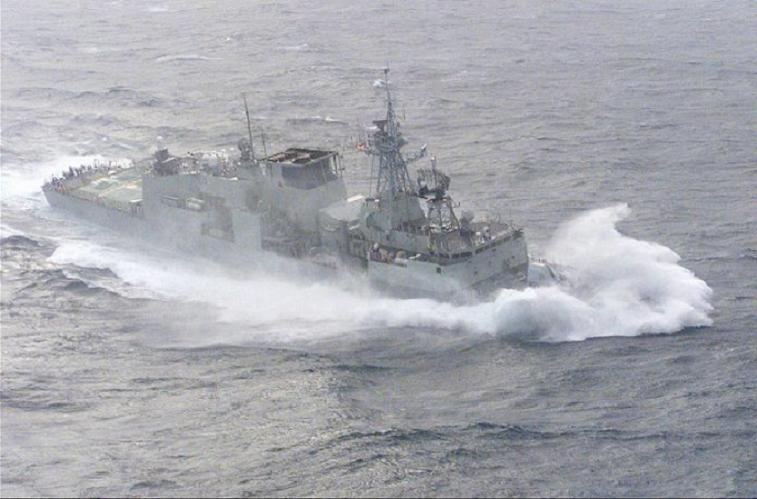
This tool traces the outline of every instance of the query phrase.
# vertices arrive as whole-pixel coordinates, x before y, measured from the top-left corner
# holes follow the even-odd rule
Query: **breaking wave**
[[[323,117],[319,115],[315,115],[317,116],[298,118],[290,118],[286,120],[288,124],[298,125],[299,124],[303,124],[305,125],[313,123],[322,123],[340,125],[344,126],[348,126],[350,124],[346,121],[335,118],[328,116]]]
[[[711,325],[711,289],[691,272],[678,264],[679,256],[667,247],[625,236],[617,230],[616,224],[631,213],[627,205],[618,205],[588,212],[565,224],[557,231],[547,250],[548,257],[564,266],[567,280],[559,286],[502,291],[491,301],[460,305],[428,299],[396,299],[377,295],[365,289],[263,274],[240,277],[213,265],[169,258],[154,254],[128,253],[83,242],[63,243],[50,258],[53,262],[110,269],[128,284],[176,299],[211,303],[220,313],[221,321],[242,325],[234,337],[215,337],[210,333],[197,340],[201,344],[224,343],[310,341],[367,329],[373,333],[377,327],[459,331],[467,334],[510,337],[551,342],[584,340],[588,338],[677,332],[685,328]]]
[[[217,60],[217,58],[210,57],[197,54],[174,54],[170,55],[166,55],[155,58],[155,63],[179,62],[190,61],[206,61]]]
[[[310,45],[307,43],[303,43],[298,45],[288,46],[283,47],[284,52],[285,51],[307,51],[310,49]]]

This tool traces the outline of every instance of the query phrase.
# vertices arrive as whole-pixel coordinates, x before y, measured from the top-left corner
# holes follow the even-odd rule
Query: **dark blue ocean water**
[[[249,2],[121,1],[57,3],[9,0],[2,3],[2,353],[0,491],[5,496],[242,496],[424,496],[670,496],[757,496],[757,59],[757,8],[749,1],[519,2]],[[244,129],[240,93],[248,94],[255,130],[266,130],[269,151],[297,144],[343,149],[351,193],[368,189],[369,165],[350,148],[362,124],[381,114],[381,68],[389,63],[405,133],[418,146],[428,142],[462,206],[499,213],[525,227],[532,253],[571,264],[571,282],[562,288],[504,292],[478,303],[453,304],[379,296],[356,283],[310,282],[298,276],[253,272],[183,258],[69,218],[49,208],[38,189],[45,178],[72,163],[147,156],[160,135],[172,150],[233,148]]]

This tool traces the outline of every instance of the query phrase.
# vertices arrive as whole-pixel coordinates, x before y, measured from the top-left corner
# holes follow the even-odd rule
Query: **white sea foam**
[[[310,47],[308,43],[303,43],[298,45],[288,46],[283,47],[283,50],[288,51],[296,51],[300,52],[302,51],[306,51],[310,49]]]
[[[0,226],[0,238],[4,238],[8,237],[24,235],[24,233],[19,230],[2,223]]]
[[[204,337],[200,342],[289,341],[312,340],[378,326],[454,330],[476,335],[509,336],[545,341],[572,341],[605,336],[631,336],[653,333],[672,333],[688,327],[709,325],[711,291],[706,283],[678,264],[679,257],[670,248],[622,235],[615,224],[631,212],[625,204],[588,212],[561,226],[547,250],[548,256],[566,267],[568,280],[566,285],[522,290],[502,290],[493,300],[469,305],[458,305],[427,299],[399,299],[383,297],[329,283],[317,283],[266,274],[240,276],[220,267],[157,255],[117,250],[83,242],[64,242],[50,258],[55,262],[110,269],[129,284],[175,299],[208,302],[221,311],[221,320],[246,325],[235,338]]]
[[[189,61],[208,61],[217,60],[217,58],[210,57],[197,54],[172,54],[170,55],[166,55],[155,58],[156,63],[180,62]]]

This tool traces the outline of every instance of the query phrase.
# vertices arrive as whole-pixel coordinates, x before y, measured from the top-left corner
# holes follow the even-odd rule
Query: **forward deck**
[[[141,172],[138,168],[113,169],[92,172],[87,170],[69,178],[57,179],[45,186],[61,194],[96,203],[121,211],[133,213],[142,202],[142,181]]]

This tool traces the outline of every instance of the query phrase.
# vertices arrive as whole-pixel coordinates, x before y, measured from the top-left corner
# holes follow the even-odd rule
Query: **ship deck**
[[[136,168],[130,168],[97,178],[78,187],[69,187],[66,193],[78,198],[97,202],[119,210],[128,211],[132,204],[140,202],[142,198],[142,181],[141,172]]]
[[[439,252],[448,255],[452,258],[465,258],[488,248],[499,244],[510,237],[515,233],[515,229],[511,226],[507,224],[499,222],[490,221],[488,222],[476,222],[471,225],[471,229],[468,235],[464,235],[459,232],[451,232],[444,235],[443,244]]]

